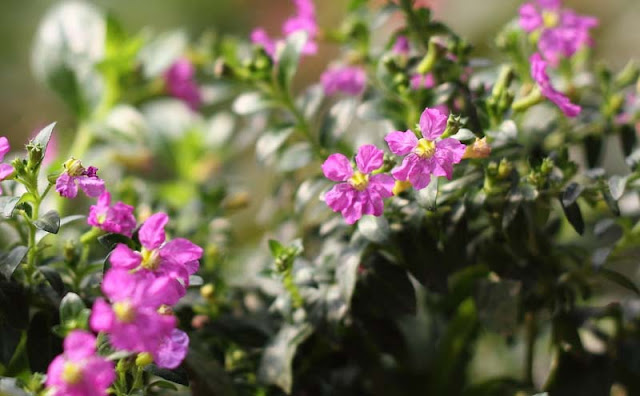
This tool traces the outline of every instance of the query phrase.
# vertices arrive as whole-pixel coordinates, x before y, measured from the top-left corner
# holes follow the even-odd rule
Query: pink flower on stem
[[[98,197],[104,192],[105,188],[104,181],[97,176],[97,168],[91,166],[85,169],[82,165],[80,161],[73,157],[64,163],[65,171],[56,179],[56,189],[62,197],[71,198],[77,197],[78,186],[84,191],[87,196],[92,197]]]
[[[400,36],[397,36],[396,40],[392,48],[392,50],[395,54],[402,55],[408,55],[410,51],[410,45],[409,41],[407,37],[403,35],[398,35]]]
[[[402,164],[392,170],[392,174],[398,181],[409,181],[417,189],[425,188],[429,183],[432,176],[446,176],[450,181],[453,173],[453,165],[460,162],[467,146],[452,138],[438,139],[446,129],[448,118],[446,114],[437,109],[427,109],[422,113],[419,124],[422,138],[418,139],[410,129],[405,132],[397,131],[388,134],[385,139],[391,151],[397,155],[405,156]]]
[[[1,163],[0,166],[0,181],[4,180],[13,174],[14,170],[13,165]],[[10,145],[8,139],[5,137],[0,137],[0,161],[4,161],[4,157],[10,150]],[[2,193],[2,189],[0,187],[0,194]]]
[[[384,152],[373,145],[363,145],[359,149],[355,159],[357,167],[355,171],[348,158],[342,154],[336,153],[329,156],[322,166],[323,173],[330,180],[343,183],[338,184],[325,194],[325,202],[334,212],[340,212],[348,224],[353,224],[364,214],[379,216],[383,213],[383,199],[393,196],[392,191],[395,182],[392,177],[386,174],[370,175],[373,171],[379,169],[383,164]]]
[[[165,72],[164,79],[167,90],[170,95],[184,101],[191,109],[196,110],[200,107],[202,100],[200,92],[198,87],[194,80],[195,70],[192,63],[187,58],[180,58]]]
[[[179,366],[186,356],[188,351],[189,341],[188,335],[184,332],[178,329],[174,329],[169,336],[164,339],[163,340],[153,356],[155,364],[159,367],[164,368],[173,369]]]
[[[64,339],[64,353],[58,356],[50,363],[47,373],[46,386],[51,393],[46,394],[53,396],[85,396],[89,395],[106,396],[108,388],[115,378],[115,371],[112,363],[103,358],[96,355],[96,338],[86,331],[74,330]]]
[[[293,0],[296,7],[296,14],[285,21],[282,27],[283,34],[287,37],[292,34],[299,31],[305,31],[308,35],[308,40],[303,49],[302,53],[309,55],[317,53],[317,44],[315,40],[318,33],[318,29],[315,12],[315,6],[311,0]],[[281,39],[272,39],[263,28],[257,28],[252,31],[250,37],[251,41],[255,44],[263,47],[270,56],[274,59],[277,46],[285,40]]]
[[[321,83],[326,95],[332,95],[339,92],[354,96],[362,94],[366,86],[366,73],[363,68],[355,66],[349,67],[334,67],[327,70],[321,75]]]
[[[167,242],[164,228],[170,218],[164,213],[158,213],[149,217],[141,227],[138,234],[142,247],[140,252],[132,250],[124,244],[118,244],[110,256],[110,262],[113,267],[128,270],[137,277],[144,278],[167,278],[171,281],[170,285],[173,292],[167,294],[165,304],[171,305],[177,302],[186,292],[186,288],[189,283],[189,276],[195,273],[199,267],[199,261],[203,252],[202,248],[183,238],[177,238]]]
[[[576,117],[581,111],[581,107],[575,104],[571,103],[570,99],[560,92],[556,91],[552,85],[546,70],[547,68],[547,62],[543,60],[539,53],[535,53],[530,57],[531,67],[531,73],[533,78],[540,88],[542,95],[544,96],[557,105],[566,116],[571,117]]]
[[[109,192],[105,191],[100,196],[96,204],[91,206],[88,219],[88,224],[108,232],[117,233],[131,237],[133,229],[135,228],[137,223],[133,213],[134,208],[121,202],[118,202],[110,207],[111,200],[111,196]]]
[[[415,73],[411,76],[410,81],[410,85],[412,90],[427,89],[432,89],[435,85],[435,79],[432,73],[424,74]]]
[[[103,299],[97,299],[93,305],[90,323],[91,328],[97,332],[101,331],[108,334],[110,342],[115,348],[132,352],[148,352],[152,354],[156,353],[166,337],[169,337],[176,324],[176,318],[171,315],[164,315],[158,312],[161,305],[166,303],[168,295],[173,294],[171,279],[164,277],[155,279],[137,277],[122,269],[112,268],[105,274],[102,286],[102,290],[105,296],[111,301],[111,305]]]
[[[580,49],[585,46],[591,46],[593,42],[589,31],[598,25],[598,20],[592,17],[582,16],[569,9],[563,9],[559,0],[538,0],[523,4],[519,10],[520,16],[519,22],[522,29],[529,33],[539,34],[538,47],[544,58],[555,67],[562,58],[568,58],[572,56]]]

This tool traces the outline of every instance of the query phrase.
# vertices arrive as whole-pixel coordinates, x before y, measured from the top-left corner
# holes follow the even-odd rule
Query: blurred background
[[[34,34],[43,15],[57,1],[49,0],[3,0],[0,16],[0,35],[5,38],[0,42],[0,134],[8,136],[14,146],[24,143],[35,129],[55,120],[59,121],[65,130],[72,130],[68,113],[62,102],[46,89],[35,81],[30,66],[30,56]],[[278,31],[282,20],[291,13],[292,6],[289,0],[95,0],[89,1],[117,15],[129,32],[147,29],[157,32],[183,27],[195,38],[204,30],[211,29],[218,32],[247,36],[253,27],[259,25],[273,32]],[[566,5],[575,8],[578,13],[597,16],[601,23],[596,34],[596,58],[614,67],[621,67],[628,59],[640,57],[640,0],[565,0]],[[510,0],[419,0],[432,6],[438,19],[444,20],[476,46],[478,55],[492,51],[492,38],[503,25],[516,16],[520,1]],[[321,26],[335,27],[348,2],[344,0],[316,0]],[[323,69],[327,58],[321,54],[302,67],[306,79],[315,80]],[[335,48],[321,48],[327,54],[335,52]]]

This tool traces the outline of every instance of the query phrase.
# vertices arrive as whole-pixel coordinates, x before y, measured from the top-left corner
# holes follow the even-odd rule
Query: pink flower
[[[92,197],[97,197],[103,193],[105,189],[104,181],[97,176],[97,168],[91,166],[85,169],[82,165],[80,161],[73,157],[64,163],[65,171],[56,179],[56,189],[62,197],[71,198],[75,198],[78,191],[78,186],[84,191],[87,196]]]
[[[406,36],[402,35],[397,36],[397,37],[392,49],[393,52],[399,55],[408,55],[410,51],[410,45],[409,41]]]
[[[108,232],[117,233],[131,237],[133,229],[135,228],[137,223],[133,213],[134,208],[121,202],[117,202],[114,206],[110,206],[111,196],[109,192],[105,191],[100,196],[96,204],[91,206],[88,219],[88,224]]]
[[[173,96],[184,101],[191,109],[196,110],[199,108],[202,102],[201,95],[198,87],[194,80],[195,71],[191,62],[185,58],[180,58],[165,72],[164,77],[165,82],[168,93]]]
[[[171,334],[162,341],[160,346],[156,351],[154,355],[154,361],[158,367],[172,369],[178,367],[187,355],[189,343],[189,338],[186,333],[178,329],[174,329]]]
[[[103,293],[111,302],[111,306],[104,299],[97,299],[93,306],[90,321],[91,328],[95,331],[100,331],[108,333],[110,342],[115,348],[132,352],[148,352],[152,354],[157,352],[165,338],[169,337],[176,324],[176,318],[171,315],[164,315],[158,312],[158,308],[167,301],[166,295],[173,293],[170,279],[165,277],[155,279],[137,277],[122,269],[112,268],[105,274],[102,286]]]
[[[315,12],[315,6],[311,0],[293,0],[296,7],[296,14],[285,21],[282,27],[283,34],[287,37],[292,34],[299,31],[306,31],[308,35],[308,40],[302,52],[308,55],[317,53],[317,44],[315,41],[318,33],[318,29]],[[274,59],[277,46],[284,41],[281,39],[272,39],[263,28],[257,28],[252,31],[250,38],[253,43],[263,47],[270,56]]]
[[[141,252],[134,251],[124,244],[118,244],[110,256],[110,262],[114,268],[125,269],[132,272],[138,277],[155,279],[166,277],[171,280],[171,293],[167,294],[165,304],[172,305],[186,293],[186,288],[189,283],[189,276],[195,273],[199,267],[199,261],[203,252],[202,248],[183,238],[177,238],[167,242],[164,228],[169,219],[165,213],[158,213],[149,217],[141,227],[138,234],[142,247]]]
[[[425,188],[429,184],[432,175],[437,176],[446,176],[450,181],[453,171],[453,165],[460,162],[465,151],[465,145],[452,138],[447,138],[436,141],[446,129],[448,116],[437,109],[426,109],[421,116],[419,124],[423,138],[418,139],[410,129],[405,132],[397,131],[389,134],[384,138],[393,154],[406,156],[401,165],[392,170],[393,177],[401,181],[409,181],[417,189]]]
[[[53,396],[85,396],[89,395],[106,396],[108,388],[115,378],[114,368],[112,363],[96,355],[96,338],[88,332],[80,330],[74,330],[64,339],[64,353],[58,356],[50,363],[47,373],[46,385],[50,392],[46,394]]]
[[[337,153],[329,156],[322,166],[323,173],[330,180],[340,182],[325,194],[325,201],[332,210],[341,213],[348,224],[353,224],[364,214],[379,216],[383,214],[383,199],[391,197],[394,184],[393,178],[386,174],[370,175],[373,171],[382,167],[384,152],[373,145],[364,145],[359,148],[356,158],[357,170],[354,170],[349,160],[346,156]]]
[[[538,42],[538,48],[544,58],[554,66],[558,64],[561,58],[567,58],[573,56],[582,46],[592,46],[592,40],[589,31],[597,26],[598,22],[596,18],[578,15],[573,10],[561,8],[560,0],[537,0],[522,5],[520,9],[520,26],[528,33],[537,32],[540,36]]]
[[[10,164],[6,164],[2,163],[4,164],[0,164],[0,181],[4,180],[13,174],[14,168]],[[8,139],[5,137],[0,137],[0,161],[4,161],[4,157],[10,150],[10,145]],[[0,194],[2,193],[2,189],[0,187]]]
[[[366,73],[364,69],[360,67],[355,66],[351,67],[334,67],[327,70],[321,75],[321,83],[324,89],[325,95],[332,95],[338,92],[356,96],[361,94],[364,90],[366,86]]]
[[[415,90],[424,89],[429,89],[435,87],[435,81],[434,77],[432,73],[424,74],[415,73],[411,76],[410,83],[411,89]]]
[[[546,72],[547,64],[537,52],[530,57],[531,67],[531,73],[533,78],[539,86],[543,95],[557,105],[567,117],[576,117],[581,111],[581,107],[571,102],[568,97],[554,89]]]

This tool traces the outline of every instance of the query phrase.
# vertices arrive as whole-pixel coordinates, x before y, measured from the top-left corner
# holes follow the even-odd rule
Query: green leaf
[[[430,211],[434,212],[437,207],[437,199],[439,184],[439,178],[434,176],[433,175],[429,184],[425,189],[419,190],[416,194],[416,200],[419,205],[424,208]]]
[[[145,367],[144,370],[145,371],[171,382],[186,386],[189,386],[189,379],[186,372],[183,368],[179,368],[171,370],[163,368],[160,368],[154,364],[152,364]]]
[[[67,216],[61,219],[60,220],[60,227],[62,227],[72,222],[79,220],[85,219],[87,217],[83,215],[70,215],[72,216]],[[36,233],[36,243],[38,243],[45,237],[50,234],[49,232],[42,230],[38,230]]]
[[[562,202],[563,206],[569,206],[574,203],[584,190],[584,186],[574,182],[573,182],[568,185],[563,194],[562,198]]]
[[[250,92],[242,94],[235,99],[232,105],[232,109],[236,114],[241,115],[250,115],[264,110],[274,106],[273,102],[265,98],[264,95],[259,92]]]
[[[622,148],[623,152],[625,156],[629,156],[632,152],[637,143],[638,138],[636,134],[636,130],[633,126],[628,124],[623,124],[620,131],[620,136]]]
[[[64,292],[64,284],[58,271],[52,267],[44,266],[39,266],[38,269],[43,275],[54,290],[61,296]]]
[[[256,143],[256,156],[259,161],[263,162],[276,152],[285,142],[289,136],[294,132],[294,128],[288,126],[286,127],[267,130],[259,137]]]
[[[618,216],[620,215],[620,211],[618,203],[613,197],[608,187],[609,186],[605,187],[601,190],[605,202],[614,215]]]
[[[60,218],[58,212],[54,210],[48,212],[34,222],[34,225],[39,229],[53,234],[57,234],[59,230],[60,226]]]
[[[601,136],[588,135],[585,139],[584,143],[586,154],[587,163],[590,169],[596,167],[599,161],[602,150],[603,144],[603,140]]]
[[[7,323],[3,321],[0,325],[0,364],[7,366],[10,362],[20,342],[22,333],[19,329],[16,329]]]
[[[627,177],[623,177],[616,175],[609,177],[608,186],[611,193],[612,198],[617,201],[621,198],[624,193],[627,181]]]
[[[78,321],[76,320],[82,319],[83,311],[87,309],[82,299],[76,294],[72,292],[68,292],[63,298],[60,304],[60,322],[63,324],[73,321]]]
[[[339,101],[332,106],[328,113],[324,118],[320,128],[319,137],[320,143],[324,146],[332,146],[340,137],[344,135],[352,121],[357,107],[358,102],[353,98],[347,98]]]
[[[603,268],[599,268],[597,272],[602,276],[624,288],[629,290],[635,293],[640,297],[640,290],[633,281],[628,278],[624,275],[618,272],[609,269]]]
[[[15,208],[20,201],[21,197],[2,197],[2,199],[0,202],[0,207],[2,207],[2,211],[4,216],[10,218],[8,217],[12,217]]]
[[[285,247],[278,241],[271,238],[268,242],[270,251],[272,255],[273,258],[277,258],[281,256],[285,251]]]
[[[277,72],[277,81],[280,87],[282,87],[287,93],[292,80],[296,73],[302,51],[308,40],[308,36],[307,32],[300,30],[288,36],[286,41],[284,47],[278,57]]]
[[[117,244],[121,243],[127,245],[128,247],[131,242],[131,239],[121,234],[112,233],[106,234],[101,236],[97,238],[98,242],[107,249],[111,250],[115,248]]]
[[[578,202],[574,202],[569,205],[565,207],[564,202],[562,205],[565,215],[570,223],[578,234],[583,235],[585,226],[584,222],[580,208],[577,203]]]
[[[147,386],[147,390],[155,387],[163,389],[173,390],[174,391],[178,391],[178,388],[174,383],[166,381],[159,380],[151,383]]]
[[[41,147],[43,153],[45,153],[49,142],[51,138],[52,132],[57,122],[53,122],[40,130],[36,136],[32,141],[32,143],[37,145]]]
[[[290,394],[293,383],[292,364],[298,346],[308,338],[312,334],[313,330],[309,324],[284,324],[276,336],[267,346],[263,353],[258,372],[258,377],[262,382],[275,385],[281,388],[285,393]]]
[[[28,248],[25,246],[16,246],[9,252],[0,256],[0,273],[2,273],[7,280],[11,279],[12,274],[20,263],[21,263],[28,251]]]
[[[363,234],[363,236],[372,242],[381,244],[388,240],[390,233],[390,229],[389,224],[386,218],[382,216],[378,217],[366,215],[359,220],[357,225],[359,232]]]

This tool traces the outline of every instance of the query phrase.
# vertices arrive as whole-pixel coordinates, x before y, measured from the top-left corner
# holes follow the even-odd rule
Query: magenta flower
[[[110,263],[115,268],[125,269],[143,278],[161,278],[166,277],[172,281],[170,285],[172,289],[171,293],[167,294],[165,304],[171,305],[177,302],[186,292],[186,288],[189,284],[189,276],[195,273],[199,267],[199,261],[203,252],[202,248],[183,238],[177,238],[167,242],[164,228],[169,219],[165,213],[158,213],[149,217],[141,227],[138,234],[142,247],[141,252],[134,251],[124,244],[118,244],[110,256]]]
[[[366,86],[366,73],[364,69],[356,66],[350,67],[335,67],[327,69],[321,76],[321,83],[326,95],[332,95],[339,92],[354,96],[362,94]]]
[[[74,330],[64,339],[64,353],[56,357],[50,364],[47,371],[46,386],[51,393],[46,394],[53,396],[106,396],[108,388],[115,378],[115,374],[113,364],[105,359],[96,355],[96,338],[88,332],[80,330]]]
[[[318,33],[318,29],[315,12],[315,6],[311,0],[293,0],[296,7],[296,14],[285,21],[282,27],[283,34],[287,37],[292,34],[299,31],[306,31],[308,35],[308,40],[303,49],[303,54],[311,55],[317,53],[317,44],[315,40]],[[264,29],[260,27],[253,30],[250,37],[251,41],[255,44],[263,47],[268,54],[273,58],[275,57],[276,48],[285,40],[281,39],[272,39]]]
[[[397,36],[396,40],[392,48],[392,52],[399,55],[408,55],[410,51],[410,45],[409,41],[407,37],[403,35],[398,35],[400,36]]]
[[[415,73],[411,76],[410,81],[410,85],[413,90],[425,89],[429,89],[435,87],[435,79],[432,73],[424,74]]]
[[[373,171],[382,167],[384,152],[373,145],[363,145],[359,149],[355,159],[357,166],[355,172],[347,156],[336,153],[329,156],[322,166],[323,173],[330,180],[340,182],[325,194],[325,202],[334,212],[340,212],[348,224],[353,224],[364,214],[379,216],[383,214],[383,199],[393,196],[392,191],[395,183],[392,177],[386,174],[370,175]]]
[[[4,180],[13,174],[14,170],[13,166],[9,164],[4,164],[0,164],[0,181]],[[4,157],[10,150],[10,145],[8,139],[5,137],[0,137],[0,161],[4,161]],[[3,192],[0,186],[0,194]]]
[[[80,161],[73,157],[64,163],[65,171],[56,179],[56,189],[62,197],[71,198],[75,198],[78,191],[78,186],[84,191],[87,196],[92,197],[98,197],[104,192],[105,188],[104,181],[97,176],[97,168],[91,166],[85,169],[82,165]]]
[[[531,67],[531,73],[533,78],[540,88],[543,95],[558,106],[567,117],[576,117],[581,111],[581,107],[575,104],[571,103],[570,99],[560,92],[556,91],[551,84],[551,82],[546,70],[547,64],[537,52],[530,57]]]
[[[107,190],[100,195],[96,205],[91,205],[88,220],[88,224],[108,232],[117,233],[131,237],[133,229],[136,227],[136,220],[133,214],[134,207],[118,202],[110,207],[111,196]]]
[[[186,356],[188,351],[189,341],[188,335],[184,332],[178,329],[174,329],[169,336],[162,341],[160,346],[156,351],[154,355],[154,361],[157,366],[163,368],[173,369],[179,366]]]
[[[154,279],[134,276],[127,271],[117,268],[112,268],[105,274],[102,286],[103,293],[111,302],[111,306],[103,299],[97,299],[93,306],[90,321],[91,328],[97,332],[101,331],[109,334],[109,340],[115,348],[132,352],[148,352],[152,354],[157,352],[165,338],[169,337],[176,324],[176,318],[171,315],[164,315],[158,312],[158,308],[169,299],[174,299],[166,296],[173,294],[171,280],[165,277]]]
[[[198,87],[194,80],[195,70],[192,63],[187,58],[180,58],[165,72],[164,79],[167,90],[170,95],[184,101],[191,109],[196,110],[200,107],[202,100],[200,92]]]
[[[392,170],[393,176],[400,181],[409,181],[417,189],[425,188],[429,183],[432,176],[446,176],[450,181],[453,173],[453,165],[460,162],[465,151],[465,145],[452,138],[437,140],[445,130],[447,125],[447,115],[439,110],[426,108],[421,116],[419,126],[423,137],[419,139],[410,129],[405,132],[397,131],[389,134],[384,138],[393,154],[405,156],[402,164]]]
[[[598,22],[596,18],[579,15],[569,9],[563,9],[559,0],[538,0],[523,4],[520,9],[520,26],[528,33],[535,33],[539,35],[538,48],[544,58],[555,67],[562,58],[568,58],[572,56],[580,49],[585,46],[591,46],[593,42],[589,31],[597,26]]]

